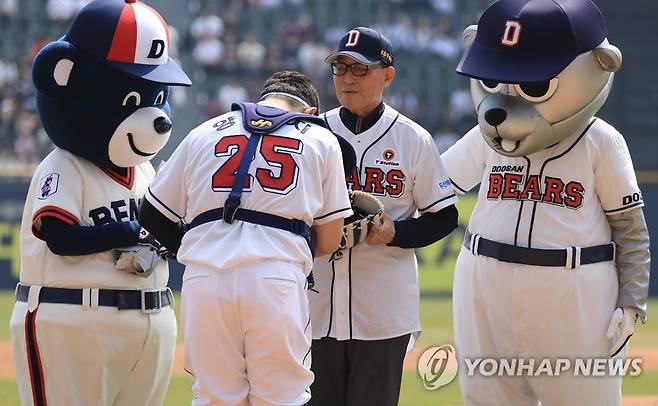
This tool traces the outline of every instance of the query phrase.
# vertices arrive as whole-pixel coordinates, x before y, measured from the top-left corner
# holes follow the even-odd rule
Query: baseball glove
[[[344,223],[341,240],[338,250],[332,255],[331,260],[339,259],[342,255],[341,251],[348,249],[364,241],[372,224],[381,224],[384,207],[380,200],[374,196],[364,192],[358,191],[349,191],[349,196],[353,213],[350,217],[344,219]]]

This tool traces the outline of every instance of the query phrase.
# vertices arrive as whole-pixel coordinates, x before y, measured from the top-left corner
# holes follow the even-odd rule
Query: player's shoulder
[[[392,130],[401,135],[405,135],[411,137],[417,137],[424,141],[432,141],[432,135],[423,127],[410,118],[400,113],[395,109],[385,103],[385,109],[381,118],[393,124]]]

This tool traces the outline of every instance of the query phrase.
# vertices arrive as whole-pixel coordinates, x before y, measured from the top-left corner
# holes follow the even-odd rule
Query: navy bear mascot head
[[[45,46],[36,57],[33,67],[33,78],[37,91],[36,97],[39,115],[46,131],[53,142],[59,147],[109,169],[126,168],[148,161],[166,144],[171,132],[170,111],[168,101],[169,85],[190,86],[190,80],[168,55],[168,30],[165,22],[155,10],[135,0],[94,0],[80,11],[63,37]]]

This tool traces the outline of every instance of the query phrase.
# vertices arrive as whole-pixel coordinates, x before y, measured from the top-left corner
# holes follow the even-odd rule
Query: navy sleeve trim
[[[171,209],[163,202],[156,196],[153,193],[149,186],[148,191],[149,195],[154,199],[163,207],[172,214],[177,217],[177,218],[182,220],[185,216],[181,216]]]
[[[464,193],[468,193],[468,191],[464,189],[457,184],[455,182],[451,177],[450,180],[453,186],[459,190],[460,192]]]
[[[419,208],[419,211],[425,211],[430,208],[448,199],[456,197],[456,193],[455,195],[454,193],[450,195],[436,201],[432,203],[428,206],[424,208]]]
[[[614,212],[619,212],[625,210],[642,205],[645,203],[643,202],[637,202],[637,203],[619,208],[610,210],[604,210],[604,213],[609,214],[616,213]]]
[[[324,218],[328,217],[334,214],[346,211],[351,209],[351,207],[346,207],[326,214],[318,217],[315,217],[314,220],[320,220]]]

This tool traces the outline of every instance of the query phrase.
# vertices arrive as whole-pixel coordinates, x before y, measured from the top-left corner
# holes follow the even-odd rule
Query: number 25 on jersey
[[[296,187],[298,178],[299,168],[291,154],[301,154],[304,144],[298,139],[265,134],[261,139],[259,152],[270,167],[277,168],[279,173],[278,177],[271,168],[258,167],[254,176],[264,191],[279,194],[287,194]],[[248,142],[248,137],[243,135],[224,136],[215,146],[215,156],[220,158],[229,157],[212,176],[212,190],[219,192],[227,192],[231,190],[241,160]],[[251,191],[252,176],[246,176],[244,182],[244,191]]]

